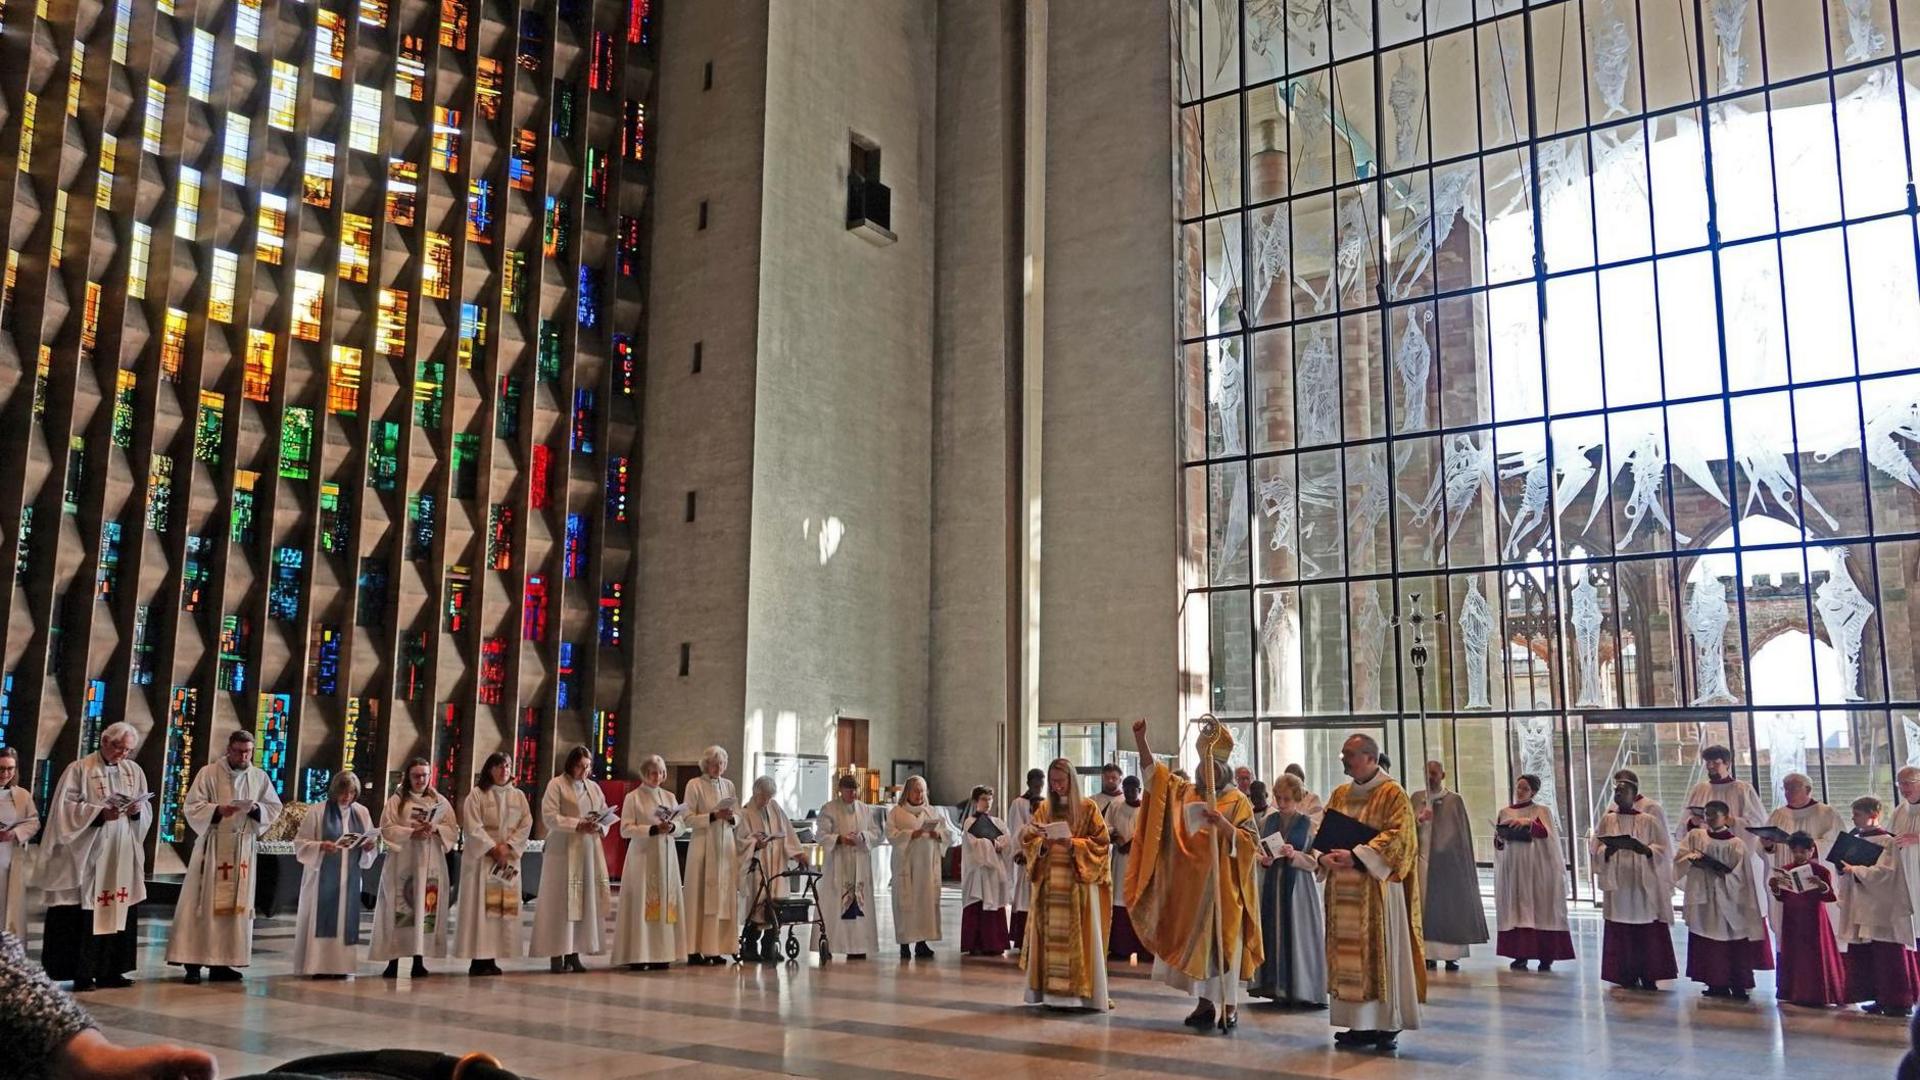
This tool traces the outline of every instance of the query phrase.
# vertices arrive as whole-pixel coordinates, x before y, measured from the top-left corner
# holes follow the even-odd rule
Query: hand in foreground
[[[1232,828],[1232,823],[1214,807],[1203,807],[1203,814],[1209,825],[1222,828]]]
[[[1321,866],[1337,869],[1347,869],[1354,866],[1354,857],[1351,851],[1346,849],[1338,849],[1324,853],[1319,860]]]
[[[1920,843],[1920,834],[1901,834],[1896,837],[1894,842],[1896,847],[1904,848],[1913,846]]]
[[[1275,856],[1269,854],[1264,850],[1260,850],[1256,852],[1256,857],[1261,867],[1266,868],[1272,867],[1277,860]]]
[[[580,820],[576,827],[576,831],[582,833],[590,833],[598,831],[598,824],[593,820],[590,819]]]
[[[59,1080],[213,1080],[218,1076],[217,1062],[206,1052],[165,1044],[124,1048],[114,1045],[97,1031],[90,1028],[75,1036],[54,1053],[52,1075]]]
[[[103,821],[110,822],[119,820],[123,815],[121,811],[111,807],[101,809],[99,817]]]

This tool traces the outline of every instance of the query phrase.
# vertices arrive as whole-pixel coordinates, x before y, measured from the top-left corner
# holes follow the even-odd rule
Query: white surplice
[[[461,821],[463,833],[459,886],[459,916],[454,930],[453,955],[470,960],[493,960],[526,956],[521,914],[524,881],[521,876],[523,856],[531,838],[532,812],[524,793],[511,784],[495,784],[488,790],[472,789],[464,801]],[[502,842],[511,849],[505,864],[496,864],[490,853]]]
[[[1017,913],[1029,912],[1031,899],[1031,878],[1024,864],[1024,857],[1021,846],[1017,840],[1026,826],[1032,823],[1035,810],[1025,796],[1014,798],[1007,807],[1006,820],[1016,841],[1010,845],[1005,855],[1009,877],[1012,882],[1012,912]],[[1011,946],[1016,949],[1022,948],[1023,943],[1015,939]]]
[[[691,779],[685,788],[686,820],[691,834],[684,887],[689,953],[710,956],[733,954],[739,947],[738,895],[740,867],[736,833],[738,803],[732,781],[703,775]],[[712,815],[725,802],[732,802],[737,814],[732,822]]]
[[[1910,949],[1916,937],[1914,913],[1901,861],[1884,853],[1871,867],[1854,866],[1846,874],[1837,874],[1840,913],[1841,941],[1846,944],[1891,943]],[[1887,850],[1894,846],[1894,834],[1877,830],[1853,830],[1857,834]]]
[[[679,962],[688,956],[683,887],[674,837],[685,829],[678,817],[670,821],[661,816],[674,810],[678,802],[667,789],[642,783],[629,791],[623,801],[620,829],[627,841],[611,961],[614,965]],[[656,834],[651,831],[655,824],[670,824],[671,831]]]
[[[595,955],[607,950],[604,923],[614,904],[602,840],[606,829],[580,833],[580,822],[607,809],[604,795],[596,782],[574,779],[563,773],[552,778],[543,794],[541,814],[546,831],[541,877],[529,951],[532,956],[560,957],[573,954]]]
[[[1889,820],[1889,831],[1895,835],[1895,849],[1901,866],[1904,882],[1908,891],[1910,911],[1920,917],[1920,804],[1902,802],[1892,813]],[[1915,838],[1904,844],[1900,843],[1902,836]],[[1916,931],[1920,933],[1920,919],[1916,917]]]
[[[1012,845],[1012,834],[1005,820],[992,815],[984,816],[1000,834],[992,840],[970,834],[977,817],[970,812],[961,825],[961,888],[963,908],[974,903],[980,903],[983,911],[1003,910],[1010,905],[1012,892],[1007,872],[1006,850]]]
[[[294,842],[295,856],[303,868],[297,911],[293,957],[293,973],[304,976],[353,974],[358,968],[357,946],[360,905],[357,889],[350,888],[349,863],[356,863],[363,873],[376,859],[377,846],[369,842],[358,849],[326,853],[322,848],[328,803],[313,804],[299,825]],[[330,861],[336,865],[339,887],[334,902],[334,932],[325,937],[317,936],[323,866]],[[372,834],[372,817],[365,807],[355,803],[345,809],[339,834]]]
[[[817,886],[829,950],[843,955],[871,955],[878,947],[878,934],[873,882],[875,853],[885,842],[877,808],[857,802],[850,804],[835,799],[820,810],[814,831],[825,852],[823,874]],[[817,951],[820,947],[820,927],[816,927],[811,947]],[[852,842],[842,844],[839,838],[848,837]]]
[[[1838,811],[1826,804],[1811,799],[1807,805],[1798,809],[1783,805],[1769,813],[1766,823],[1790,833],[1807,832],[1815,842],[1814,862],[1826,865],[1830,873],[1837,869],[1824,862],[1824,857],[1840,833],[1848,828]],[[1792,852],[1786,843],[1778,843],[1770,853],[1761,846],[1761,854],[1766,864],[1769,880],[1772,872],[1793,864]],[[1782,926],[1783,904],[1767,889],[1769,924],[1777,929]],[[1840,904],[1822,904],[1838,936],[1840,931]]]
[[[1688,832],[1676,848],[1675,872],[1684,890],[1682,911],[1689,932],[1714,941],[1765,940],[1765,914],[1753,882],[1755,862],[1750,844],[1733,832],[1716,837],[1702,827]],[[1690,855],[1703,854],[1734,868],[1726,875],[1691,864]]]
[[[257,867],[256,842],[281,812],[281,801],[265,771],[249,763],[234,771],[222,758],[202,768],[192,781],[182,811],[196,839],[178,900],[166,954],[167,964],[242,967],[250,962],[254,930],[253,901]],[[215,811],[232,802],[256,803],[253,813],[215,818]]]
[[[753,916],[752,908],[763,895],[763,885],[771,885],[764,891],[774,899],[786,897],[789,892],[789,880],[780,875],[792,869],[803,850],[796,831],[784,810],[777,801],[769,799],[763,807],[756,807],[751,800],[739,807],[736,834],[738,847],[737,863],[740,868],[738,891],[738,922],[744,926]],[[771,913],[761,912],[764,919],[772,920]],[[763,930],[769,922],[762,922]]]
[[[377,962],[420,956],[446,957],[450,932],[450,885],[447,855],[459,839],[459,825],[451,803],[435,790],[421,794],[395,793],[386,801],[379,828],[386,852],[374,914],[368,959]],[[426,838],[416,838],[411,834],[423,815],[430,815],[432,830]]]
[[[892,850],[891,894],[896,942],[904,945],[942,940],[940,911],[941,867],[947,851],[958,844],[958,833],[938,808],[925,804],[916,806],[899,802],[888,811],[887,833]],[[914,837],[914,831],[934,828],[938,835]]]
[[[1565,932],[1569,929],[1567,910],[1567,881],[1562,853],[1550,812],[1541,804],[1531,802],[1524,806],[1509,806],[1498,812],[1497,823],[1504,826],[1524,825],[1534,829],[1536,838],[1529,842],[1507,842],[1495,851],[1494,883],[1497,921],[1500,932],[1522,929]],[[1545,828],[1545,835],[1539,835],[1539,828]]]
[[[0,830],[10,830],[13,836],[12,842],[0,843],[0,929],[13,934],[24,943],[27,937],[27,913],[26,891],[32,868],[31,859],[36,850],[27,844],[40,830],[40,819],[30,793],[16,784],[0,789]]]
[[[1130,844],[1134,838],[1139,807],[1129,805],[1123,795],[1110,796],[1100,793],[1092,796],[1109,830],[1110,838],[1109,857],[1111,876],[1112,907],[1125,909],[1124,882],[1130,852],[1122,850],[1121,844]],[[1256,830],[1262,826],[1256,821]]]
[[[1622,813],[1610,808],[1596,824],[1590,850],[1595,881],[1601,892],[1603,919],[1623,924],[1671,923],[1673,919],[1671,838],[1666,835],[1662,822],[1647,812]],[[1652,851],[1651,856],[1620,850],[1608,858],[1607,849],[1597,838],[1608,836],[1625,836],[1638,840]]]
[[[127,912],[146,898],[144,840],[156,814],[151,800],[139,808],[139,815],[94,824],[114,796],[138,797],[149,792],[145,774],[129,756],[110,766],[97,751],[68,765],[55,786],[47,813],[38,885],[50,906],[78,906],[93,913],[93,932],[97,935],[115,934],[126,928]]]
[[[1643,794],[1636,796],[1633,806],[1638,813],[1652,817],[1655,821],[1660,832],[1665,838],[1665,846],[1670,851],[1677,840],[1663,806],[1657,801]]]
[[[1755,888],[1755,902],[1764,916],[1770,909],[1771,896],[1766,884],[1769,867],[1759,843],[1745,831],[1745,827],[1765,825],[1767,813],[1755,788],[1744,780],[1732,778],[1721,782],[1703,780],[1695,784],[1689,792],[1687,807],[1703,807],[1707,801],[1722,801],[1729,807],[1729,823],[1735,834],[1744,840],[1751,866],[1748,874]],[[1689,829],[1686,819],[1689,810],[1682,809],[1678,826],[1683,837]]]

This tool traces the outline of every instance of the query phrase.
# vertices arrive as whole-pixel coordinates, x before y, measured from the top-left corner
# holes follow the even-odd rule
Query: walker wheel
[[[789,963],[796,963],[801,950],[797,935],[790,931],[786,938],[785,945],[785,955]]]

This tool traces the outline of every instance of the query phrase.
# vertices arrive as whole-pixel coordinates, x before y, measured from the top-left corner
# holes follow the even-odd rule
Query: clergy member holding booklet
[[[1109,835],[1096,805],[1080,796],[1072,763],[1062,757],[1052,762],[1046,774],[1047,796],[1033,818],[1016,836],[1026,856],[1025,866],[1032,881],[1030,916],[1020,962],[1026,976],[1025,1002],[1057,1008],[1109,1010],[1104,940],[1110,911]]]
[[[415,757],[406,762],[402,784],[386,800],[379,828],[387,851],[375,907],[368,960],[387,961],[382,978],[397,979],[400,959],[411,957],[411,978],[429,977],[424,957],[445,957],[448,949],[451,895],[447,854],[459,840],[459,823],[450,801],[431,787],[431,767],[425,758]]]
[[[1261,826],[1261,844],[1257,854],[1262,879],[1259,891],[1264,959],[1251,982],[1249,994],[1291,1006],[1324,1007],[1327,999],[1327,972],[1324,915],[1317,876],[1317,857],[1311,849],[1313,826],[1311,818],[1297,809],[1306,789],[1297,777],[1283,773],[1273,786],[1273,809]]]
[[[1124,894],[1124,881],[1137,828],[1137,821],[1142,799],[1140,778],[1128,775],[1120,783],[1121,796],[1103,804],[1096,800],[1107,823],[1111,840],[1112,888],[1112,921],[1108,944],[1108,959],[1123,962],[1136,958],[1151,964],[1153,957],[1135,932]]]
[[[1441,761],[1428,761],[1425,768],[1426,787],[1410,796],[1419,830],[1420,891],[1423,903],[1423,929],[1426,965],[1430,971],[1442,960],[1449,972],[1458,971],[1459,961],[1468,957],[1471,946],[1489,941],[1468,812],[1463,797],[1445,787],[1446,773]]]
[[[504,974],[497,962],[500,957],[519,958],[527,954],[521,918],[523,888],[522,861],[530,839],[532,812],[526,796],[512,782],[512,763],[505,753],[494,752],[486,758],[463,805],[461,820],[464,835],[459,883],[460,915],[454,930],[454,956],[469,959],[469,976],[494,976]]]
[[[611,963],[633,970],[658,971],[687,956],[686,925],[683,916],[683,887],[674,839],[683,828],[679,801],[663,786],[668,772],[663,758],[650,754],[640,765],[640,783],[627,793],[621,809],[620,830],[627,843]]]
[[[137,968],[137,907],[146,897],[144,840],[154,819],[146,776],[131,757],[140,739],[136,728],[118,721],[102,731],[99,749],[69,764],[55,786],[47,812],[37,885],[44,891],[47,903],[42,956],[49,977],[73,982],[74,991],[131,986],[125,974]]]
[[[1675,866],[1684,890],[1683,912],[1688,930],[1687,978],[1706,984],[1705,996],[1747,999],[1754,984],[1754,970],[1772,968],[1773,961],[1767,939],[1765,914],[1751,879],[1753,872],[1752,848],[1734,829],[1726,802],[1710,798],[1695,817],[1705,823],[1687,833],[1676,849]]]
[[[1567,914],[1567,878],[1561,849],[1550,809],[1533,801],[1541,785],[1536,775],[1524,774],[1515,779],[1514,802],[1497,815],[1495,833],[1495,899],[1499,930],[1496,953],[1511,960],[1510,969],[1524,971],[1529,960],[1537,961],[1538,971],[1551,971],[1554,961],[1575,959]]]
[[[362,787],[354,773],[342,772],[333,777],[325,804],[312,808],[302,819],[294,841],[295,854],[303,869],[296,919],[293,972],[316,979],[345,979],[357,971],[363,872],[372,865],[377,853],[377,838],[370,813],[357,802]]]
[[[1010,922],[1010,941],[1015,950],[1023,948],[1031,896],[1032,878],[1025,864],[1026,856],[1024,848],[1016,841],[1009,854],[1009,874],[1013,884],[1013,904]],[[1027,771],[1025,792],[1009,802],[1006,816],[1009,827],[1017,838],[1032,820],[1044,797],[1042,791],[1045,780],[1044,771],[1036,768]]]
[[[1920,990],[1920,963],[1911,944],[1915,939],[1914,922],[1901,863],[1890,853],[1895,839],[1879,826],[1881,802],[1867,795],[1852,803],[1854,853],[1842,852],[1839,889],[1847,1000],[1862,1003],[1864,1012],[1902,1018],[1910,1015]]]
[[[689,965],[723,965],[739,945],[738,896],[740,865],[737,843],[738,803],[734,785],[723,775],[729,763],[725,749],[710,745],[701,756],[702,773],[688,782],[683,797],[691,839],[686,867],[684,910],[688,920]]]
[[[1009,947],[1007,912],[1011,898],[1007,852],[1015,843],[1006,821],[992,814],[994,793],[991,787],[977,786],[972,790],[968,809],[961,822],[961,889],[963,905],[960,932],[960,951],[967,956],[1002,956]]]
[[[772,777],[762,776],[753,781],[751,798],[740,808],[737,836],[741,874],[738,887],[741,916],[747,929],[747,944],[742,953],[742,961],[778,962],[783,958],[778,944],[778,913],[762,901],[763,896],[775,902],[788,896],[790,879],[783,876],[787,871],[804,864],[803,848],[787,814],[776,799],[777,787]]]
[[[819,903],[824,906],[821,924],[816,926],[810,947],[828,961],[836,950],[851,960],[864,960],[877,949],[878,937],[874,892],[874,852],[886,842],[877,810],[858,801],[859,780],[847,774],[837,780],[836,797],[820,810],[815,827],[816,838],[825,848],[822,876],[817,885]]]
[[[1909,906],[1916,919],[1916,931],[1920,933],[1920,767],[1908,766],[1900,769],[1897,775],[1898,798],[1887,827],[1894,836],[1894,848],[1898,856],[1909,897]]]
[[[1150,770],[1124,886],[1135,929],[1154,955],[1153,977],[1199,999],[1184,1023],[1196,1029],[1230,1031],[1237,1025],[1239,998],[1264,959],[1255,876],[1258,839],[1254,832],[1250,800],[1232,783],[1228,761],[1234,745],[1230,730],[1207,717],[1200,722],[1198,775],[1211,781],[1205,787],[1180,779],[1150,753],[1144,718],[1132,725],[1139,759]]]
[[[892,851],[892,871],[890,887],[895,935],[902,959],[934,957],[929,943],[942,940],[940,909],[942,868],[947,852],[958,843],[958,835],[939,809],[928,802],[926,783],[923,777],[913,776],[907,780],[887,817],[887,832]]]
[[[1751,843],[1757,841],[1765,860],[1768,882],[1773,873],[1792,862],[1793,858],[1786,841],[1795,832],[1806,832],[1814,840],[1816,859],[1830,849],[1835,838],[1848,827],[1834,808],[1813,798],[1812,784],[1808,777],[1799,773],[1790,773],[1781,779],[1784,803],[1768,815],[1764,828],[1777,831],[1755,834],[1747,830],[1741,830]],[[1769,889],[1769,924],[1778,931],[1781,925],[1782,907],[1779,897]],[[1827,905],[1826,910],[1830,918],[1838,919],[1839,912],[1835,906]]]
[[[19,784],[19,754],[13,748],[0,746],[0,931],[11,933],[25,942],[27,921],[26,888],[30,872],[28,844],[39,831],[40,820],[30,793]]]
[[[175,909],[166,955],[167,964],[184,966],[186,983],[200,983],[202,966],[210,967],[209,978],[216,982],[241,980],[240,967],[249,966],[253,943],[253,906],[257,839],[278,817],[282,804],[269,776],[253,764],[254,737],[244,730],[231,733],[223,758],[204,767],[195,775],[183,804],[184,816],[196,839]]]
[[[1329,1019],[1340,1031],[1333,1036],[1336,1046],[1392,1050],[1401,1031],[1418,1029],[1426,993],[1418,867],[1418,830],[1409,798],[1381,764],[1378,744],[1370,735],[1353,734],[1342,745],[1341,762],[1349,781],[1327,798],[1316,847],[1323,851],[1319,862],[1324,884],[1331,1001]],[[1337,830],[1347,836],[1328,836]]]
[[[1660,821],[1638,809],[1638,788],[1631,780],[1615,780],[1612,806],[1596,824],[1590,846],[1591,863],[1599,890],[1604,922],[1601,978],[1605,981],[1627,989],[1658,990],[1659,981],[1678,979],[1677,960],[1672,946],[1673,892],[1671,842]]]
[[[592,754],[586,747],[577,745],[568,752],[561,772],[550,781],[543,795],[541,814],[546,833],[539,893],[536,903],[529,954],[549,956],[551,972],[586,972],[580,954],[596,955],[606,950],[604,921],[613,908],[612,895],[602,838],[618,820],[597,783],[591,778]]]
[[[1765,826],[1767,813],[1757,792],[1752,785],[1732,775],[1732,752],[1722,745],[1705,747],[1700,757],[1707,777],[1693,786],[1689,794],[1686,807],[1679,815],[1681,822],[1676,840],[1683,838],[1690,831],[1705,825],[1702,809],[1708,801],[1720,801],[1728,807],[1728,825],[1745,843],[1751,867],[1746,877],[1754,884],[1756,901],[1764,914],[1769,908],[1770,895],[1764,887],[1769,868],[1757,839],[1745,830]],[[1766,959],[1759,969],[1768,970],[1772,965],[1772,951],[1769,943]]]
[[[1772,873],[1768,886],[1782,910],[1781,921],[1777,924],[1780,946],[1777,959],[1776,996],[1777,1001],[1817,1008],[1846,1004],[1846,973],[1828,911],[1837,903],[1836,879],[1828,866],[1818,861],[1816,841],[1805,832],[1794,832],[1782,847],[1790,853],[1790,861]]]

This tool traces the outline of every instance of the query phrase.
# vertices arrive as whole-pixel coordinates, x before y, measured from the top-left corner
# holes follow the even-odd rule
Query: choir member
[[[816,925],[812,947],[826,961],[837,948],[853,960],[863,960],[878,947],[877,922],[874,906],[874,851],[885,843],[876,809],[858,802],[858,780],[848,774],[837,781],[836,798],[819,811],[815,835],[826,848],[822,877],[818,885],[820,902],[826,906],[822,925]]]
[[[1906,766],[1897,773],[1898,803],[1890,818],[1889,829],[1894,835],[1894,845],[1909,895],[1909,906],[1916,918],[1916,931],[1920,933],[1920,767]]]
[[[1009,857],[1009,875],[1013,882],[1013,904],[1010,922],[1010,940],[1014,949],[1023,949],[1032,885],[1031,877],[1025,865],[1026,857],[1023,847],[1016,840]],[[1027,771],[1025,792],[1010,803],[1007,809],[1007,822],[1017,838],[1032,820],[1042,801],[1042,787],[1045,782],[1045,772],[1036,768]]]
[[[454,956],[470,959],[469,976],[495,976],[503,973],[497,962],[500,957],[519,958],[526,953],[521,921],[522,859],[530,839],[533,816],[526,795],[511,783],[511,762],[505,753],[497,752],[488,755],[464,804],[461,818],[464,835],[459,883],[461,913],[454,931]]]
[[[1264,781],[1256,780],[1251,782],[1245,790],[1252,808],[1255,830],[1262,829],[1268,819],[1274,812],[1269,796],[1269,788]]]
[[[1121,782],[1121,796],[1103,805],[1096,801],[1108,826],[1111,843],[1112,891],[1112,920],[1107,954],[1110,960],[1127,961],[1135,956],[1151,964],[1153,957],[1135,931],[1125,899],[1125,880],[1141,802],[1141,780],[1134,776],[1127,776]]]
[[[1915,938],[1912,912],[1900,860],[1883,853],[1894,846],[1893,836],[1878,826],[1882,805],[1876,797],[1866,796],[1852,802],[1853,834],[1884,850],[1873,865],[1842,865],[1840,891],[1842,937],[1845,948],[1846,996],[1849,1001],[1864,1003],[1862,1011],[1893,1017],[1909,1017],[1920,989],[1920,965],[1913,949]]]
[[[1244,795],[1250,795],[1251,786],[1254,781],[1252,770],[1246,766],[1237,766],[1233,772],[1234,786]]]
[[[381,838],[387,850],[375,906],[368,960],[387,961],[382,978],[398,978],[400,958],[411,957],[411,978],[426,978],[430,973],[424,963],[424,956],[445,957],[448,945],[450,897],[447,854],[458,840],[459,826],[451,803],[431,786],[431,768],[425,758],[415,757],[407,761],[403,782],[386,801],[380,823]]]
[[[1109,762],[1102,766],[1100,772],[1100,790],[1090,797],[1111,828],[1111,807],[1122,799],[1124,772],[1117,763]]]
[[[628,843],[621,882],[620,902],[615,931],[612,962],[632,970],[658,971],[667,969],[672,961],[687,956],[686,925],[682,916],[684,895],[674,837],[684,828],[677,799],[663,786],[667,772],[663,758],[651,754],[640,765],[640,784],[628,792],[623,803],[620,828]]]
[[[787,897],[789,880],[783,875],[795,865],[803,865],[802,845],[787,815],[775,798],[777,788],[771,777],[762,776],[753,781],[751,798],[740,809],[738,862],[742,869],[738,887],[740,908],[749,928],[741,959],[747,961],[779,962],[778,914],[769,908],[754,910],[763,894],[775,900]],[[756,926],[761,930],[757,943],[750,930]]]
[[[1801,773],[1790,773],[1781,780],[1784,803],[1769,814],[1765,824],[1788,834],[1805,831],[1815,842],[1815,862],[1819,861],[1819,854],[1828,850],[1834,839],[1848,827],[1835,809],[1814,799],[1810,779]],[[1785,841],[1759,837],[1758,841],[1766,862],[1768,876],[1792,862],[1792,856]],[[1781,926],[1782,906],[1777,894],[1769,890],[1769,924],[1777,929]],[[1829,906],[1826,910],[1830,918],[1837,918],[1838,910]]]
[[[1009,947],[1007,915],[1011,892],[1006,855],[1014,840],[1006,821],[992,814],[994,793],[991,787],[976,786],[972,792],[968,809],[961,823],[961,888],[963,905],[960,934],[962,955],[999,956]]]
[[[371,813],[357,802],[362,787],[354,774],[344,771],[333,778],[325,804],[311,809],[301,821],[294,843],[296,858],[304,868],[297,910],[293,972],[317,979],[344,979],[356,971],[362,911],[362,873],[373,864],[377,851]]]
[[[1109,836],[1096,804],[1080,796],[1072,764],[1062,757],[1052,762],[1047,772],[1047,798],[1018,835],[1032,883],[1028,939],[1019,959],[1026,976],[1025,1002],[1053,1007],[1105,1010],[1112,1007],[1107,988],[1104,939],[1110,910]]]
[[[1324,806],[1377,831],[1364,843],[1327,850],[1319,859],[1324,886],[1331,991],[1330,1022],[1341,1030],[1333,1037],[1337,1046],[1393,1050],[1402,1031],[1418,1029],[1426,990],[1421,938],[1415,931],[1421,920],[1417,853],[1418,833],[1410,799],[1382,766],[1378,743],[1368,735],[1354,734],[1346,740],[1341,749],[1342,767],[1351,782],[1336,789]]]
[[[1732,773],[1732,753],[1725,746],[1708,746],[1700,755],[1707,777],[1690,789],[1680,835],[1704,825],[1702,809],[1707,801],[1719,800],[1728,806],[1728,827],[1744,840],[1751,866],[1747,876],[1755,890],[1755,898],[1764,915],[1768,911],[1770,896],[1764,887],[1769,868],[1758,842],[1745,829],[1764,825],[1767,813],[1756,790],[1747,782],[1734,777]],[[1772,952],[1769,944],[1759,969],[1770,970],[1772,966]],[[1763,924],[1760,928],[1762,939],[1766,938],[1767,927]]]
[[[1718,799],[1708,799],[1694,816],[1704,824],[1689,831],[1678,845],[1675,864],[1684,888],[1683,912],[1688,929],[1687,977],[1706,985],[1705,996],[1747,999],[1754,984],[1753,971],[1772,967],[1764,914],[1751,878],[1754,872],[1751,846],[1733,830],[1729,805]]]
[[[214,982],[240,981],[239,967],[249,966],[253,941],[253,906],[257,839],[278,817],[282,804],[269,776],[252,762],[254,739],[250,732],[236,731],[230,735],[223,759],[203,767],[195,776],[183,804],[184,816],[196,839],[178,899],[166,954],[167,964],[184,966],[186,983],[199,984],[203,965],[211,968],[209,978]]]
[[[1781,909],[1775,998],[1781,1001],[1813,1008],[1846,1003],[1846,973],[1828,912],[1838,898],[1831,869],[1817,859],[1818,850],[1815,839],[1804,831],[1795,831],[1781,847],[1788,853],[1788,860],[1770,876],[1770,890]]]
[[[1662,835],[1668,838],[1670,848],[1672,840],[1676,839],[1662,805],[1641,791],[1636,797],[1633,807],[1638,813],[1651,817],[1657,824]],[[1616,784],[1622,781],[1630,782],[1638,792],[1642,784],[1635,770],[1623,768],[1613,773],[1612,780]]]
[[[29,874],[27,846],[40,829],[40,819],[30,793],[18,783],[19,755],[13,748],[0,746],[0,929],[25,941],[27,920],[26,887]]]
[[[1426,787],[1410,796],[1419,830],[1420,895],[1423,903],[1423,931],[1426,966],[1430,971],[1442,960],[1448,971],[1458,971],[1460,961],[1468,957],[1472,945],[1487,943],[1489,935],[1482,903],[1471,829],[1463,797],[1445,787],[1446,773],[1441,761],[1428,761],[1425,770]]]
[[[1204,788],[1176,778],[1149,750],[1144,718],[1132,726],[1140,761],[1150,769],[1125,886],[1129,911],[1153,917],[1136,919],[1135,930],[1155,955],[1153,977],[1199,999],[1184,1023],[1197,1029],[1232,1030],[1237,1024],[1237,997],[1264,960],[1255,878],[1257,841],[1250,802],[1232,783],[1228,763],[1234,740],[1225,726],[1209,725],[1202,733],[1198,770],[1211,781]]]
[[[549,955],[551,972],[586,972],[580,954],[597,955],[605,950],[604,920],[612,907],[612,896],[602,839],[613,825],[605,797],[598,784],[591,779],[592,754],[586,747],[575,745],[566,756],[562,772],[551,779],[543,794],[541,816],[546,833],[540,884],[532,930],[531,955]]]
[[[42,847],[39,885],[47,901],[42,958],[50,978],[72,981],[74,991],[131,986],[125,974],[136,968],[138,906],[146,897],[144,839],[153,822],[147,778],[131,757],[140,739],[137,730],[125,722],[115,722],[102,731],[99,749],[73,762],[63,772],[54,789]]]
[[[892,874],[890,886],[896,939],[902,959],[933,957],[929,942],[942,940],[940,918],[941,869],[947,850],[957,845],[958,838],[947,819],[927,801],[926,783],[921,776],[909,776],[887,818],[887,836],[892,849]]]
[[[1269,852],[1264,844],[1255,854],[1262,868],[1259,892],[1264,960],[1255,972],[1248,993],[1286,1004],[1324,1008],[1327,994],[1324,914],[1316,875],[1317,857],[1311,850],[1313,827],[1311,819],[1297,809],[1305,788],[1298,778],[1283,773],[1273,788],[1275,806],[1261,827],[1263,840],[1274,835],[1283,838],[1278,851]]]
[[[1526,970],[1527,961],[1536,960],[1539,972],[1550,971],[1555,961],[1575,958],[1567,916],[1567,886],[1565,865],[1549,808],[1532,801],[1540,786],[1539,777],[1525,773],[1515,780],[1514,802],[1497,815],[1495,837],[1495,895],[1498,926],[1497,955],[1510,958],[1512,970]]]
[[[739,865],[736,831],[738,807],[734,786],[724,775],[729,763],[727,752],[719,746],[709,746],[701,757],[702,774],[688,781],[683,797],[691,837],[686,867],[684,911],[688,919],[689,965],[722,965],[738,947],[739,933],[738,895]]]
[[[1325,807],[1322,798],[1307,788],[1305,798],[1299,803],[1299,811],[1311,817],[1315,830],[1319,828]],[[1306,779],[1303,767],[1297,763],[1291,763],[1284,768],[1284,774],[1294,776],[1305,787]]]
[[[1600,889],[1604,928],[1601,978],[1605,981],[1627,989],[1658,990],[1658,982],[1679,977],[1670,928],[1673,918],[1671,841],[1658,819],[1640,809],[1636,783],[1621,778],[1614,783],[1614,802],[1596,824],[1590,850],[1596,881]],[[1609,845],[1605,838],[1625,838]]]

